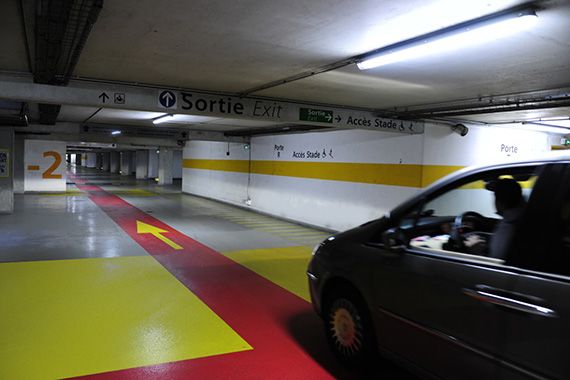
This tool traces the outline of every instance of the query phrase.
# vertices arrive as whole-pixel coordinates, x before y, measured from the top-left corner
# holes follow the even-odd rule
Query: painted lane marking
[[[168,233],[169,231],[156,227],[150,224],[145,223],[138,220],[136,221],[137,227],[137,234],[150,234],[154,236],[163,242],[171,247],[176,250],[181,250],[184,248],[171,240],[162,235],[164,233]]]
[[[351,378],[351,374],[336,361],[326,346],[321,322],[309,303],[254,272],[147,214],[120,198],[96,186],[82,185],[79,179],[76,184],[83,191],[90,192],[90,199],[95,203],[133,239],[138,243],[225,322],[254,349],[249,351],[142,367],[86,376],[91,379],[137,379],[151,377],[161,374],[170,379],[205,378],[260,379],[269,378],[278,374],[283,379],[309,378],[314,379]],[[181,245],[184,249],[177,251],[151,236],[135,232],[137,220],[168,231],[171,239]]]

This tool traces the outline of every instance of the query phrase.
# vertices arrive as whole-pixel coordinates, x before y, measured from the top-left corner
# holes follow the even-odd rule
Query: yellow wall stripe
[[[275,161],[261,160],[255,161],[237,160],[184,159],[183,168],[233,172],[272,175],[327,180],[410,187],[424,187],[441,178],[462,168],[461,166],[403,164],[344,163],[324,162],[315,162]]]

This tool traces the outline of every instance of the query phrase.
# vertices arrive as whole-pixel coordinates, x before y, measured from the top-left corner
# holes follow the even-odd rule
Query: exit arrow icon
[[[338,123],[342,120],[340,116],[338,114],[335,118],[335,121]]]
[[[154,236],[172,248],[176,250],[181,250],[184,248],[171,240],[162,235],[164,233],[168,233],[169,231],[164,230],[152,225],[137,220],[137,234],[150,234]]]
[[[102,101],[102,103],[106,103],[106,100],[109,99],[109,96],[104,92],[102,93],[97,97],[100,98]]]

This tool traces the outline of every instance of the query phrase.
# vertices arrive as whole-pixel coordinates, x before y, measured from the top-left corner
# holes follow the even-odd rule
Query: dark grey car
[[[323,319],[330,346],[342,361],[359,364],[379,353],[405,364],[426,377],[453,379],[570,379],[570,158],[498,165],[464,171],[432,186],[395,209],[387,216],[331,237],[316,247],[308,271],[310,290],[315,310]],[[487,185],[502,178],[512,178],[520,184],[526,203],[500,257],[490,257],[489,248],[501,219],[495,214],[494,197]],[[464,244],[474,234],[482,241],[477,250]]]

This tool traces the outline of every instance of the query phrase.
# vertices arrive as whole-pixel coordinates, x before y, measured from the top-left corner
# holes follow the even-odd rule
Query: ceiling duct
[[[35,60],[34,81],[41,84],[58,85],[67,85],[74,70],[86,41],[103,5],[103,0],[38,0],[36,9],[35,26]],[[40,104],[40,124],[54,124],[60,111],[61,105],[52,105]]]

